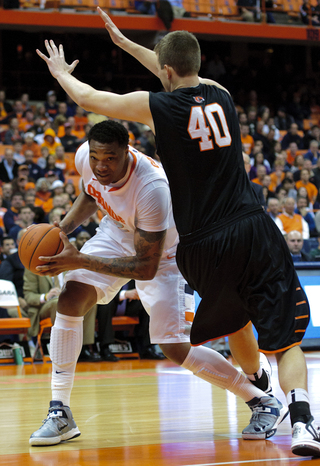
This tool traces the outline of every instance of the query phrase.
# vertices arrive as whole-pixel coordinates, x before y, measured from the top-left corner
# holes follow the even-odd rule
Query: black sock
[[[310,407],[309,403],[301,401],[297,401],[299,402],[294,402],[289,405],[290,416],[291,420],[291,424],[292,426],[297,422],[307,423],[310,419],[312,416],[310,411]]]
[[[254,373],[255,379],[256,380],[250,380],[251,383],[261,390],[264,391],[268,388],[268,377],[265,371],[263,369],[262,374],[262,375],[259,379]]]

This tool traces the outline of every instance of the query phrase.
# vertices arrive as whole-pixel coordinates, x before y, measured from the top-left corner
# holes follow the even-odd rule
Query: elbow
[[[150,280],[154,279],[158,270],[158,266],[154,266],[156,267],[149,267],[145,272],[143,275],[143,278],[140,277],[139,280],[149,281]]]
[[[152,273],[150,273],[148,278],[145,279],[147,280],[151,280],[155,278],[157,270],[156,270]]]

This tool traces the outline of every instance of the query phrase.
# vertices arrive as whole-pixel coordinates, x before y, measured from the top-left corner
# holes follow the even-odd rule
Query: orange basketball
[[[45,262],[39,260],[39,256],[53,256],[59,254],[63,249],[63,244],[60,238],[59,234],[61,230],[53,225],[47,224],[38,224],[30,227],[21,238],[19,243],[18,252],[21,261],[25,268],[36,274],[37,274],[36,266],[45,265]]]

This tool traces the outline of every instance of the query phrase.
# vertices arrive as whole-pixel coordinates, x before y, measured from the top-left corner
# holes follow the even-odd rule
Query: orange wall
[[[320,45],[320,28],[267,24],[259,24],[239,22],[207,20],[196,19],[177,19],[173,22],[171,30],[178,30],[182,29],[187,30],[196,34],[215,35],[221,37],[241,37],[251,39],[271,39],[269,40],[296,42],[314,45]],[[89,14],[83,13],[62,13],[58,11],[34,11],[0,10],[0,25],[8,25],[9,27],[26,26],[32,28],[33,30],[38,29],[63,28],[65,33],[69,28],[84,29],[104,29],[104,26],[98,14],[93,13]],[[163,23],[156,17],[151,16],[129,15],[112,16],[120,30],[163,30]]]

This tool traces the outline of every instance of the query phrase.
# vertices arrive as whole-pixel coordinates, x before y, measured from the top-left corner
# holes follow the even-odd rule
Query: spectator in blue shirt
[[[308,224],[311,238],[312,237],[316,237],[318,234],[315,223],[314,216],[309,212],[308,205],[308,201],[306,197],[302,196],[298,196],[297,199],[297,206],[295,210],[295,213],[300,214]]]
[[[286,239],[287,243],[289,249],[294,263],[299,262],[307,262],[311,261],[311,259],[309,255],[302,251],[303,245],[303,239],[302,235],[299,231],[293,230],[286,235]]]
[[[318,141],[314,140],[312,140],[309,145],[309,150],[304,154],[304,158],[310,160],[313,166],[317,166],[318,159],[320,158],[319,145]]]

